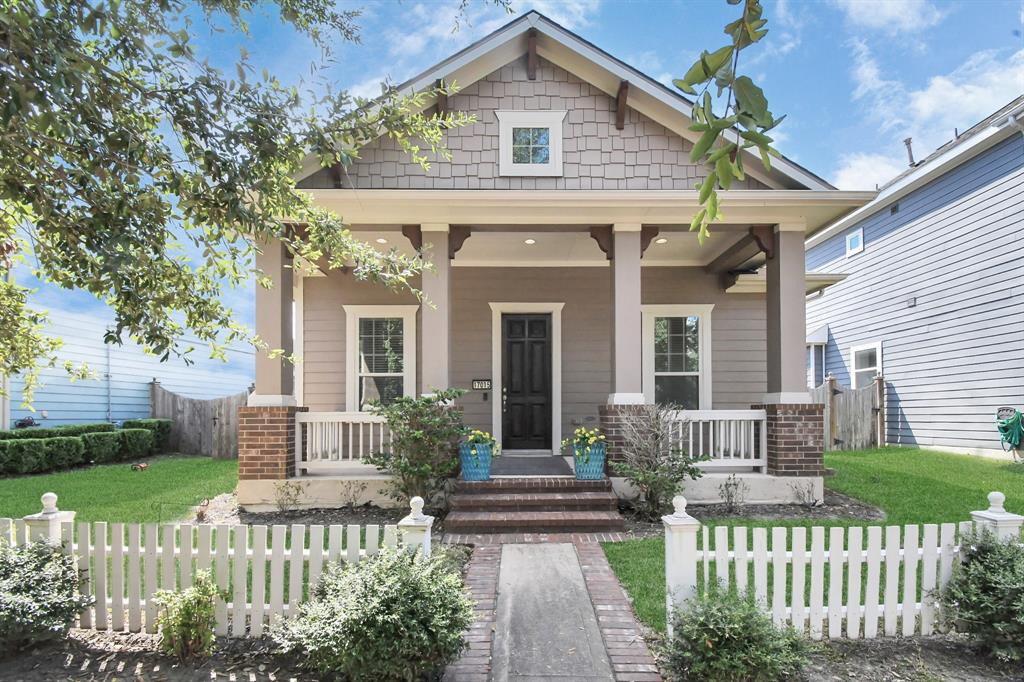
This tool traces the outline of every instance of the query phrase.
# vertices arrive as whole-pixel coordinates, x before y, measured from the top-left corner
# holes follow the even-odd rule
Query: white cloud
[[[843,12],[847,21],[851,24],[869,29],[881,31],[890,35],[900,33],[914,33],[938,24],[946,16],[947,12],[939,9],[930,0],[832,0],[834,4]]]
[[[522,7],[517,7],[518,11],[524,12],[534,9],[571,31],[590,24],[592,16],[598,12],[600,8],[601,0],[534,0],[523,3]]]
[[[378,74],[353,85],[348,88],[348,93],[355,97],[360,97],[368,99],[372,99],[381,96],[381,84],[388,79],[388,74]]]
[[[863,152],[843,156],[834,177],[834,184],[842,188],[867,187],[890,178],[906,165],[903,139],[912,137],[916,160],[920,160],[953,137],[955,128],[963,131],[994,112],[1024,91],[1024,48],[1010,55],[998,50],[984,50],[973,54],[959,67],[950,73],[933,76],[922,87],[913,88],[898,80],[887,78],[864,41],[856,40],[851,43],[853,58],[851,76],[855,86],[852,97],[863,104],[865,118],[885,134],[887,153]]]
[[[873,190],[876,186],[881,186],[907,168],[906,163],[899,158],[878,154],[857,152],[857,153],[841,155],[839,169],[833,174],[832,183],[840,189],[851,190]]]

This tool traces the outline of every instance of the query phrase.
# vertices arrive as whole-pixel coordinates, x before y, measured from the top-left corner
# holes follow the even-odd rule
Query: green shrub
[[[66,433],[62,433],[58,428],[32,427],[28,428],[4,430],[0,432],[0,440],[31,439],[41,439],[67,435]]]
[[[673,615],[673,633],[666,644],[665,671],[669,680],[675,682],[767,682],[796,677],[806,663],[809,646],[793,628],[777,628],[766,613],[754,602],[752,596],[745,596],[723,589],[713,589],[706,595],[694,597]]]
[[[46,465],[46,470],[57,470],[72,467],[82,463],[84,458],[84,444],[81,438],[76,436],[46,438],[44,441]]]
[[[0,541],[0,656],[8,655],[39,642],[64,635],[78,613],[92,603],[92,598],[76,594],[80,578],[75,559],[62,553],[58,547],[42,542],[16,547]]]
[[[115,431],[116,427],[113,423],[105,422],[93,423],[67,425],[56,427],[54,430],[65,436],[80,436],[91,433],[107,433]]]
[[[209,571],[200,569],[195,575],[193,585],[182,591],[159,590],[154,594],[154,599],[159,608],[157,620],[161,636],[160,647],[163,652],[184,662],[207,657],[212,653],[214,644],[215,610],[218,597],[225,600],[229,597],[226,592],[218,588]]]
[[[86,433],[81,436],[85,450],[84,460],[96,463],[103,463],[116,461],[120,458],[121,450],[121,435],[117,432],[97,432],[93,433]]]
[[[45,439],[13,439],[5,442],[6,460],[5,474],[27,474],[45,470],[47,461]]]
[[[449,389],[421,397],[398,397],[388,405],[374,404],[370,407],[373,413],[385,417],[391,434],[388,451],[369,454],[367,460],[379,469],[391,475],[390,492],[393,498],[404,501],[418,495],[432,505],[440,502],[449,480],[456,472],[458,464],[457,449],[464,432],[461,410],[453,407],[453,402],[464,392],[457,389]]]
[[[388,550],[361,562],[330,566],[312,592],[310,600],[299,605],[298,616],[279,624],[272,632],[273,639],[286,651],[303,657],[306,664],[326,676],[340,676],[353,681],[403,681],[420,679],[422,675],[438,671],[458,657],[465,646],[463,634],[473,621],[472,601],[464,594],[461,576],[452,569],[448,558],[436,556],[426,560],[407,550]]]
[[[141,419],[125,420],[122,424],[122,429],[136,429],[140,428],[152,431],[154,439],[153,444],[153,454],[163,453],[168,451],[172,422],[170,419]]]
[[[941,596],[944,612],[952,625],[969,634],[986,653],[1006,662],[1024,662],[1024,548],[1017,540],[999,541],[990,531],[966,536],[961,541],[961,563],[955,566],[953,574]]]
[[[121,448],[120,455],[120,459],[128,459],[148,456],[152,453],[153,445],[153,432],[147,429],[137,429],[130,428],[118,430]]]

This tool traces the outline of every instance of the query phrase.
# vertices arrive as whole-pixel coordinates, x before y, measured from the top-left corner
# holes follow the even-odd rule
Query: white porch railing
[[[675,412],[675,445],[690,455],[708,457],[699,466],[704,469],[711,469],[737,467],[751,467],[763,470],[766,465],[767,438],[766,423],[766,412],[762,410],[681,410]]]
[[[333,473],[373,472],[377,470],[365,461],[367,455],[378,451],[392,439],[384,417],[362,412],[301,412],[296,414],[295,450],[296,474],[312,473],[316,474]]]

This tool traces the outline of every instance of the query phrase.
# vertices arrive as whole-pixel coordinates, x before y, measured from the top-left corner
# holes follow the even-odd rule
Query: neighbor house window
[[[863,230],[861,227],[846,235],[846,255],[849,256],[859,253],[864,250],[864,241]]]
[[[346,408],[350,411],[366,411],[374,401],[388,404],[400,396],[415,396],[415,320],[416,306],[344,306],[346,314],[346,360]]]
[[[852,347],[850,351],[850,368],[853,388],[859,388],[867,386],[874,380],[876,375],[882,374],[882,346],[881,342],[862,345]]]
[[[811,388],[815,388],[824,384],[825,374],[824,363],[825,347],[823,344],[811,344],[807,346],[808,354],[808,378]]]
[[[710,353],[710,319],[712,306],[642,305],[643,363],[643,385],[646,402],[664,405],[672,404],[684,409],[709,409],[711,392]]]
[[[562,124],[566,111],[496,111],[499,122],[499,174],[503,176],[558,176],[562,174]]]

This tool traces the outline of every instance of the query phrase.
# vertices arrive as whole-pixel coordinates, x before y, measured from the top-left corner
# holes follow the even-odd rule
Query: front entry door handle
[[[502,410],[503,412],[507,411],[507,388],[503,386],[502,391]]]

